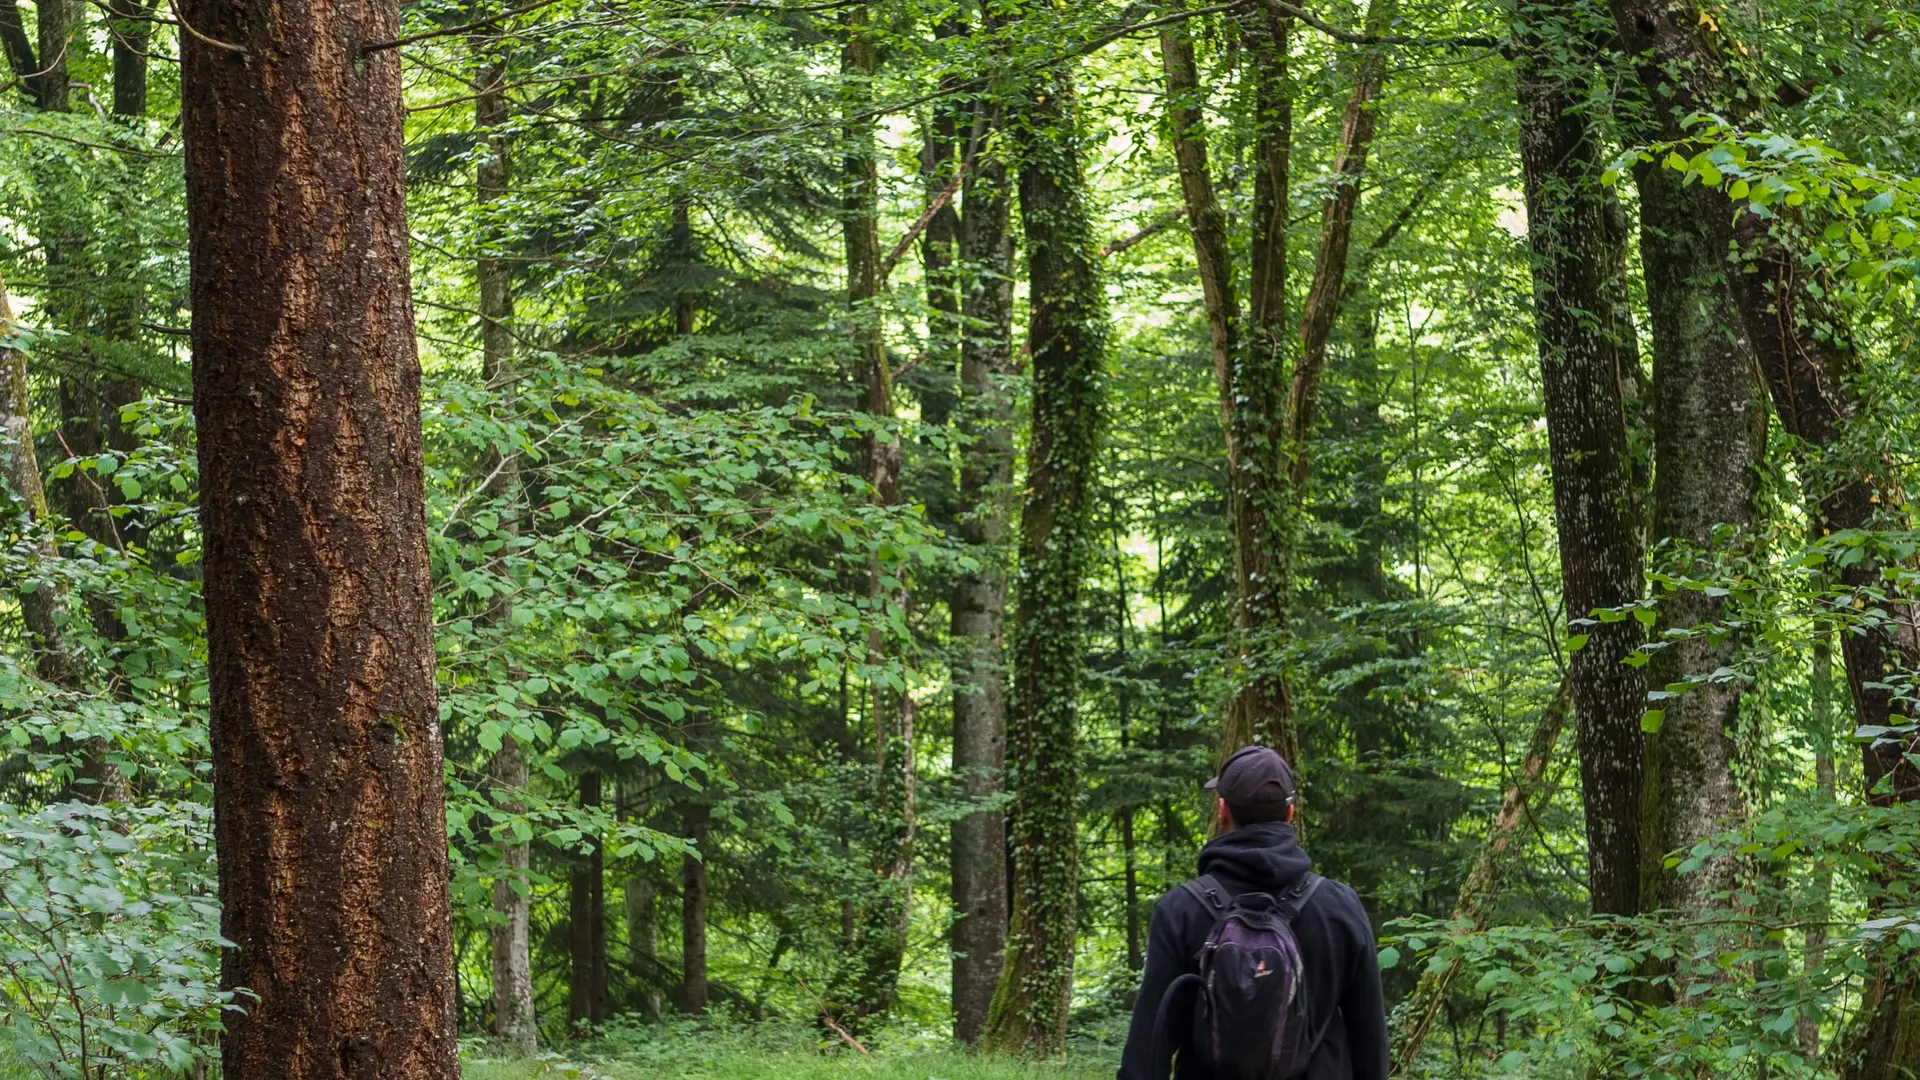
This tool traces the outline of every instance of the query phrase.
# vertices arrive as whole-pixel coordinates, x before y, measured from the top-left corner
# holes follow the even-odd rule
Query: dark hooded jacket
[[[1325,1036],[1311,1058],[1306,1080],[1385,1080],[1388,1072],[1388,1037],[1374,933],[1365,909],[1351,887],[1329,880],[1316,890],[1292,925],[1300,949],[1310,1016],[1327,1026]],[[1166,1061],[1154,1061],[1155,1018],[1166,989],[1179,975],[1198,972],[1197,957],[1213,928],[1214,914],[1186,888],[1175,888],[1162,897],[1153,911],[1145,970],[1118,1076],[1119,1080],[1158,1080],[1166,1075]],[[1213,875],[1231,895],[1249,892],[1283,893],[1307,874],[1312,862],[1299,845],[1291,825],[1276,822],[1245,826],[1209,842],[1198,856],[1199,875]],[[1171,1019],[1171,1045],[1177,1045],[1192,1020],[1189,1014]],[[1210,1080],[1181,1054],[1179,1080]]]

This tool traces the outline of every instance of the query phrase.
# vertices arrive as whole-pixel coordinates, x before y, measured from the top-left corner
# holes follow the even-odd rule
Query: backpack
[[[1292,923],[1324,880],[1310,873],[1280,897],[1254,891],[1229,898],[1218,881],[1209,875],[1184,885],[1214,914],[1215,923],[1198,957],[1199,974],[1181,977],[1181,995],[1170,991],[1163,1003],[1162,1024],[1172,1019],[1167,1008],[1176,997],[1193,996],[1192,1029],[1184,1048],[1213,1080],[1291,1080],[1304,1074],[1331,1018],[1314,1018],[1304,986],[1306,977]]]

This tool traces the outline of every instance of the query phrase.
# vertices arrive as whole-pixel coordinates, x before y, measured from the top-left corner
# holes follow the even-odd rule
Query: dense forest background
[[[1913,607],[1916,538],[1904,485],[1920,433],[1914,243],[1920,224],[1920,12],[1881,0],[1370,0],[1043,4],[1014,0],[540,0],[522,5],[420,0],[355,62],[400,64],[459,1027],[496,1050],[758,1021],[802,1024],[832,1053],[947,1036],[993,1049],[1110,1056],[1131,1003],[1153,900],[1189,875],[1212,816],[1200,786],[1227,748],[1257,740],[1287,749],[1302,779],[1302,837],[1320,872],[1352,883],[1380,926],[1399,1071],[1432,1076],[1905,1076],[1920,1065]],[[184,8],[141,0],[0,0],[0,271],[10,298],[0,659],[0,1036],[22,1068],[69,1077],[203,1074],[234,987],[221,988],[196,406],[188,227],[181,49],[236,50]]]

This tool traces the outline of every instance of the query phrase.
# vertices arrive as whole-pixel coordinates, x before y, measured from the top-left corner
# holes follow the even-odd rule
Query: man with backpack
[[[1366,911],[1351,887],[1311,874],[1311,860],[1298,844],[1294,830],[1295,782],[1287,761],[1269,747],[1249,746],[1235,753],[1206,786],[1216,794],[1221,831],[1198,856],[1199,878],[1163,895],[1153,911],[1145,970],[1118,1076],[1119,1080],[1166,1080],[1170,1062],[1177,1059],[1179,1080],[1385,1080],[1388,1073],[1388,1035],[1373,930]]]

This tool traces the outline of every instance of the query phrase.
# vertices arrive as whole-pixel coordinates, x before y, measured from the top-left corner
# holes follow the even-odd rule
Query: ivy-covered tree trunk
[[[1519,13],[1521,138],[1538,344],[1549,441],[1565,605],[1581,646],[1572,653],[1570,673],[1587,822],[1590,902],[1595,913],[1632,914],[1639,905],[1641,765],[1641,724],[1647,686],[1642,669],[1625,664],[1644,638],[1638,621],[1622,615],[1594,616],[1595,609],[1617,609],[1639,601],[1643,588],[1642,547],[1621,382],[1626,365],[1633,362],[1616,330],[1594,314],[1613,310],[1611,263],[1599,154],[1578,88],[1550,64],[1552,32],[1565,25],[1576,0],[1547,0],[1529,4]]]
[[[1215,196],[1201,117],[1205,101],[1185,23],[1162,30],[1161,49],[1168,93],[1167,114],[1207,314],[1227,446],[1228,497],[1234,538],[1236,661],[1240,690],[1226,712],[1221,753],[1255,742],[1274,746],[1291,759],[1299,757],[1287,679],[1275,658],[1287,639],[1294,546],[1293,524],[1305,494],[1306,460],[1326,348],[1345,282],[1353,222],[1385,72],[1385,55],[1370,51],[1357,59],[1334,167],[1336,186],[1325,204],[1313,280],[1299,332],[1299,359],[1289,380],[1285,274],[1291,94],[1286,65],[1288,20],[1268,12],[1262,17],[1242,16],[1243,39],[1250,57],[1257,117],[1251,299],[1244,327],[1224,215]],[[1377,36],[1392,22],[1395,0],[1376,0],[1367,8],[1366,33]]]
[[[1089,566],[1093,530],[1091,499],[1103,421],[1107,315],[1081,165],[1073,85],[1063,72],[1037,81],[1024,107],[1019,183],[1021,213],[1028,255],[1030,310],[1028,336],[1033,378],[1031,434],[1021,524],[1007,752],[1013,798],[1009,827],[1013,857],[1011,933],[984,1043],[994,1050],[1048,1055],[1064,1051],[1073,970],[1078,876],[1077,809],[1080,782],[1077,705],[1083,651],[1080,588]]]
[[[866,654],[873,744],[873,792],[868,855],[878,880],[859,913],[854,952],[837,978],[830,1007],[862,1017],[891,1008],[906,948],[915,829],[914,816],[913,703],[903,687],[892,686],[883,627],[904,610],[908,599],[899,568],[885,566],[877,552],[870,557]],[[873,506],[884,509],[898,505],[902,450],[894,422],[893,382],[878,300],[882,282],[878,224],[878,179],[869,83],[877,67],[868,9],[861,5],[848,11],[841,69],[844,101],[843,230],[847,265],[849,314],[859,352],[856,375],[861,385],[860,407],[872,425],[864,438],[865,462]]]
[[[226,1080],[453,1080],[457,1073],[448,853],[425,516],[420,389],[410,292],[399,52],[362,49],[399,36],[397,2],[184,0],[181,70],[192,288],[194,403],[201,483],[216,845],[225,952],[221,985],[252,992],[245,1011],[226,1014],[221,1053]]]
[[[1663,570],[1710,578],[1715,557],[1735,557],[1750,544],[1768,421],[1752,348],[1725,287],[1725,245],[1715,245],[1675,172],[1657,167],[1640,170],[1641,244],[1653,348],[1655,486],[1652,527]],[[1709,632],[1725,618],[1725,602],[1699,588],[1660,591],[1656,632],[1665,642],[1646,668],[1650,686],[1698,685],[1656,705],[1645,742],[1641,889],[1642,908],[1704,909],[1733,885],[1734,859],[1715,859],[1699,872],[1679,874],[1665,868],[1666,854],[1691,848],[1744,811],[1734,770],[1741,683],[1731,672],[1743,642],[1737,635]]]
[[[973,168],[965,182],[960,234],[962,340],[959,419],[970,440],[960,448],[959,530],[978,566],[958,573],[950,600],[954,680],[952,764],[964,797],[976,804],[997,798],[1004,790],[1007,684],[1003,631],[1007,603],[1006,542],[1012,507],[1013,403],[1011,391],[1014,246],[1011,223],[1012,192],[1004,160],[980,144],[998,127],[998,106],[982,103],[981,136],[972,153]],[[954,909],[952,997],[956,1038],[972,1044],[982,1036],[1001,968],[1007,909],[1005,814],[996,807],[969,812],[952,825],[951,870]]]
[[[1294,342],[1288,328],[1287,277],[1293,89],[1288,66],[1290,19],[1268,10],[1242,15],[1242,40],[1253,74],[1256,117],[1249,288],[1242,343],[1222,398],[1231,405],[1227,429],[1234,456],[1229,459],[1229,489],[1235,511],[1237,619],[1241,692],[1229,708],[1221,753],[1258,741],[1274,747],[1291,761],[1300,760],[1290,685],[1276,658],[1285,646],[1291,615],[1294,539],[1293,501],[1285,477],[1286,405],[1289,363]]]

